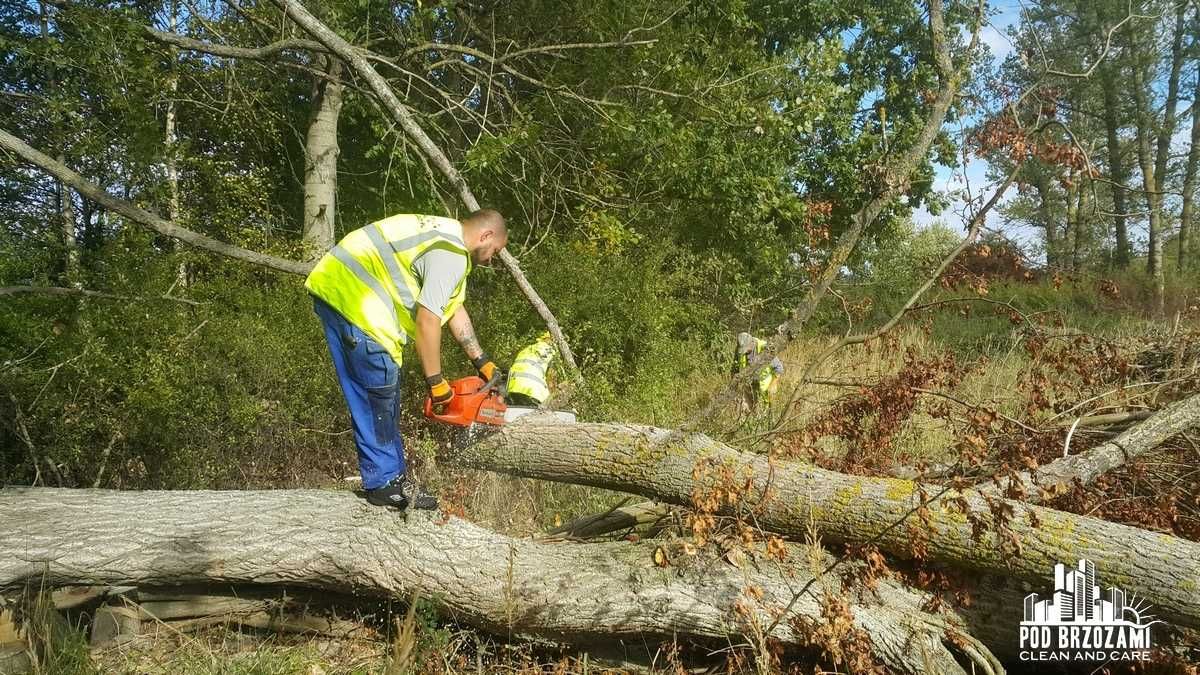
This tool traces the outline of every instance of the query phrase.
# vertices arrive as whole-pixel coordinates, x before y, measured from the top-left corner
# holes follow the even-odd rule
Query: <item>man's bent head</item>
[[[470,214],[462,221],[465,243],[475,264],[486,265],[494,255],[507,245],[507,230],[504,217],[497,211],[492,209],[480,209]]]

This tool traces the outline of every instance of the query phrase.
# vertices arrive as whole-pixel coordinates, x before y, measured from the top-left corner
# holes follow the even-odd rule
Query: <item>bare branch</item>
[[[177,302],[194,306],[206,304],[198,301],[168,295],[156,296],[131,296],[71,287],[25,286],[11,286],[9,287],[0,287],[0,297],[9,295],[28,294],[73,295],[120,300],[135,300],[139,301],[162,300]]]
[[[223,45],[204,41],[156,29],[150,26],[144,26],[145,32],[154,40],[183,49],[200,52],[222,57],[262,60],[274,57],[287,50],[299,50],[312,52],[327,53],[328,51],[323,45],[315,41],[295,39],[284,39],[261,47],[251,48]]]
[[[612,102],[595,99],[579,94],[564,85],[554,85],[522,73],[506,63],[506,57],[495,57],[477,49],[461,45],[442,43],[429,43],[407,50],[401,58],[406,58],[422,51],[434,50],[454,52],[474,57],[497,66],[510,75],[516,78],[540,88],[558,92],[567,97],[595,105],[610,106],[619,105]],[[373,54],[373,58],[383,61],[388,62],[387,58]]]
[[[28,145],[4,129],[0,129],[0,149],[8,150],[29,163],[37,166],[76,190],[82,195],[106,208],[165,236],[170,237],[204,250],[274,269],[295,274],[305,275],[311,270],[312,264],[284,259],[238,247],[186,229],[151,212],[111,195],[103,189],[87,180],[62,163],[55,160]]]

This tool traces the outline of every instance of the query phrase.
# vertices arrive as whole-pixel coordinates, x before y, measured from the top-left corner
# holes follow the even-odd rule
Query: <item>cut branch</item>
[[[1088,485],[1103,474],[1117,468],[1142,455],[1153,450],[1170,438],[1186,431],[1191,427],[1200,423],[1200,394],[1174,403],[1155,413],[1147,420],[1127,430],[1115,438],[1085,452],[1057,459],[1031,472],[1021,472],[1014,477],[1001,479],[997,484],[983,488],[979,492],[993,495],[1010,494],[1022,494],[1022,501],[1034,503],[1063,494],[1076,484]],[[1133,413],[1122,413],[1127,417]]]
[[[627,499],[604,512],[581,517],[566,523],[549,531],[544,539],[557,537],[564,538],[589,539],[622,530],[628,530],[643,525],[650,525],[660,522],[669,516],[671,506],[650,501],[629,505],[624,504]]]

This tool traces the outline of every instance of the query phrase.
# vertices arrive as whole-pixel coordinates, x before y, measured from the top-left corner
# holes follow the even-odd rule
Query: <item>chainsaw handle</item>
[[[494,369],[491,377],[479,391],[479,393],[487,393],[500,384],[502,371],[498,367]]]

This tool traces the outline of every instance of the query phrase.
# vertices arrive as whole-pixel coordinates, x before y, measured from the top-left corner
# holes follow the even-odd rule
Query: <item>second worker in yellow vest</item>
[[[519,406],[536,407],[545,402],[550,396],[548,381],[549,367],[557,351],[550,333],[544,331],[537,341],[521,350],[517,355],[508,373],[507,386],[508,403]]]
[[[755,404],[764,404],[769,405],[772,394],[777,390],[780,377],[784,371],[784,367],[779,357],[774,357],[760,368],[755,379],[752,397],[746,404],[751,407]],[[756,338],[745,332],[740,332],[737,337],[732,374],[736,374],[746,369],[751,361],[765,350],[768,343],[762,339]]]
[[[342,392],[350,410],[363,485],[371,504],[434,509],[438,501],[407,479],[403,443],[398,429],[403,349],[410,341],[414,345],[435,406],[443,408],[454,396],[441,371],[441,327],[446,324],[482,377],[490,380],[497,367],[480,345],[465,306],[467,277],[474,264],[485,264],[508,243],[504,218],[494,210],[482,209],[462,220],[414,214],[395,215],[350,232],[319,261],[304,283],[314,299],[314,308],[322,323]]]

